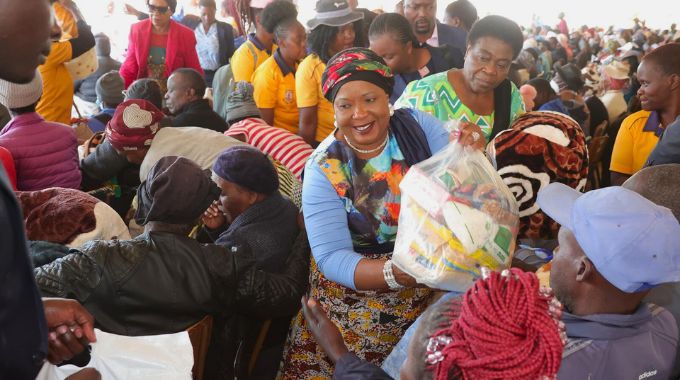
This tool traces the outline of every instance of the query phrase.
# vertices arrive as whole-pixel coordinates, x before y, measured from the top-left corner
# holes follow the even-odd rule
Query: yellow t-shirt
[[[70,42],[67,41],[63,42],[53,42],[51,46],[51,50],[44,64],[38,67],[43,83],[43,94],[37,106],[37,111],[45,120],[57,122],[70,125],[72,102],[73,104],[74,86],[73,81],[69,72],[64,64],[72,59],[72,47]]]
[[[245,43],[244,43],[235,51],[230,60],[230,64],[233,74],[234,82],[243,81],[251,82],[251,79],[256,69],[267,59],[271,56],[271,52],[269,52],[251,35]],[[277,47],[274,43],[271,51],[276,51]]]
[[[296,81],[296,88],[297,104],[298,108],[312,107],[317,106],[317,125],[315,138],[317,142],[323,141],[334,129],[334,111],[332,103],[327,100],[323,95],[321,85],[321,78],[326,66],[316,54],[310,54],[301,62],[295,75]]]
[[[275,53],[266,59],[256,70],[252,78],[252,82],[254,89],[254,99],[258,108],[274,109],[274,126],[288,130],[292,133],[297,134],[298,130],[299,115],[296,101],[295,86],[295,73],[283,64],[283,68],[276,59],[279,54]]]
[[[642,169],[651,152],[655,147],[662,132],[659,119],[658,114],[647,111],[639,111],[625,118],[622,123],[616,138],[613,150],[610,167],[610,171],[631,175]]]

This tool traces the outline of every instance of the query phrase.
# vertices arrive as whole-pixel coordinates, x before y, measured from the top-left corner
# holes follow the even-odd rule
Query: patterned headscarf
[[[333,102],[340,88],[346,83],[355,80],[367,81],[380,87],[390,96],[394,85],[394,79],[391,71],[382,58],[372,51],[366,48],[356,47],[339,52],[329,60],[326,68],[322,76],[322,91],[326,99]]]
[[[156,133],[159,129],[159,122],[163,119],[164,115],[160,110],[151,103],[145,100],[137,99],[132,99],[122,102],[116,109],[113,117],[108,123],[106,129],[106,137],[110,144],[118,151],[123,151],[138,150],[150,146],[153,139]]]
[[[588,153],[584,134],[578,123],[568,116],[554,112],[539,111],[526,113],[517,119],[511,128],[498,134],[488,146],[489,156],[493,160],[500,175],[516,197],[520,207],[520,230],[517,238],[546,239],[553,239],[557,236],[558,224],[543,213],[536,202],[538,192],[550,183],[559,182],[581,191],[584,190],[588,174]]]

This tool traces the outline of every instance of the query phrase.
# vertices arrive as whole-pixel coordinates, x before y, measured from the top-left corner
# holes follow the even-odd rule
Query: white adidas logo
[[[648,371],[643,373],[639,376],[638,380],[642,380],[648,378],[649,378],[656,375],[658,371],[656,370],[652,370],[654,371]]]

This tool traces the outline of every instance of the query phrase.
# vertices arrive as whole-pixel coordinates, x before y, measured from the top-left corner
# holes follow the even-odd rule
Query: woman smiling
[[[381,58],[367,48],[351,48],[331,58],[322,77],[324,95],[333,105],[337,129],[320,144],[307,163],[303,187],[303,208],[313,259],[310,278],[311,296],[317,298],[343,333],[345,339],[359,357],[380,364],[406,329],[428,304],[431,290],[418,287],[414,279],[391,264],[390,258],[397,232],[400,203],[399,183],[410,167],[442,149],[449,141],[449,134],[438,120],[422,112],[410,109],[392,110],[388,101],[394,82],[390,69]],[[282,373],[283,378],[331,378],[333,367],[312,338],[300,313],[293,324],[284,358]],[[484,144],[479,127],[472,124],[465,124],[458,141],[481,149]]]

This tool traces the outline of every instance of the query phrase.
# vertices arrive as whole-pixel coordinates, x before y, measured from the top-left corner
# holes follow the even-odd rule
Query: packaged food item
[[[482,265],[496,271],[510,266],[519,224],[518,207],[514,196],[486,158],[481,152],[452,143],[436,155],[412,167],[401,182],[401,208],[398,231],[392,260],[395,265],[412,276],[419,282],[431,287],[452,291],[464,291],[480,277]]]

